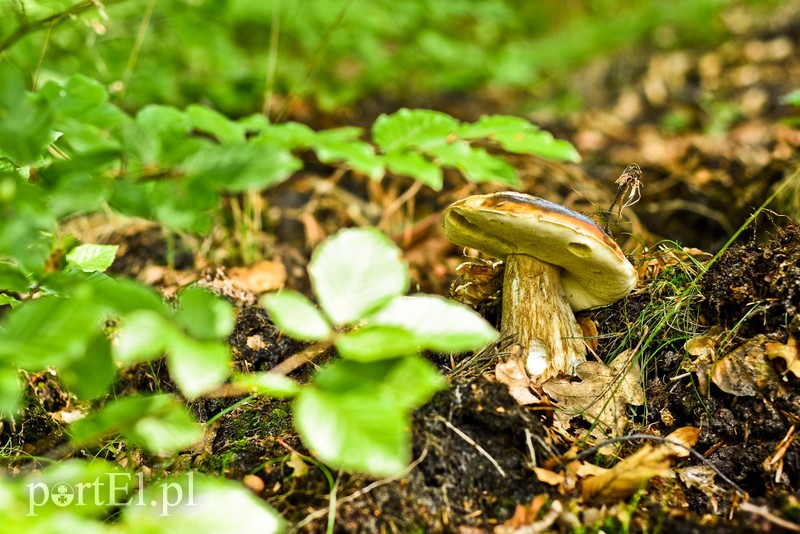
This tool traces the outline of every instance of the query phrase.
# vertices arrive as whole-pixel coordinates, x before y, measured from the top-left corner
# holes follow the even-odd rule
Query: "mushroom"
[[[573,374],[578,364],[586,360],[586,351],[581,330],[572,312],[608,305],[626,296],[637,283],[636,271],[615,242],[588,217],[541,198],[514,192],[501,192],[468,197],[453,203],[444,212],[444,232],[449,240],[458,245],[479,250],[506,263],[503,284],[501,336],[514,336],[520,347],[527,371],[538,384],[560,373]]]

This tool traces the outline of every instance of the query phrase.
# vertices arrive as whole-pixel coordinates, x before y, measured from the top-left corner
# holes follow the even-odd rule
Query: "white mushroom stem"
[[[586,360],[586,350],[582,339],[583,335],[562,289],[560,268],[524,254],[509,254],[506,259],[503,291],[501,337],[512,337],[519,346],[528,371],[535,382],[540,383],[560,373],[572,375],[577,365]]]

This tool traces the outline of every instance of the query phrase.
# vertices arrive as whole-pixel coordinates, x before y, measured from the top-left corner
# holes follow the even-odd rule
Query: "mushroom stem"
[[[503,337],[511,336],[520,347],[528,372],[536,382],[540,383],[560,373],[573,374],[576,366],[585,360],[586,351],[582,338],[582,332],[567,301],[560,281],[561,271],[559,267],[524,254],[509,254],[506,259],[503,292],[501,331]]]

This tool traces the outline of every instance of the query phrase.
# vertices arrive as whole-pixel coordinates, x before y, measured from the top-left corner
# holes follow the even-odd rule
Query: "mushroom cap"
[[[625,297],[637,284],[637,273],[616,243],[588,217],[541,198],[516,192],[501,192],[482,195],[474,195],[455,202],[444,211],[444,232],[449,240],[458,245],[479,250],[493,257],[503,259],[510,254],[525,254],[562,268],[561,282],[570,306],[576,311],[607,305]]]

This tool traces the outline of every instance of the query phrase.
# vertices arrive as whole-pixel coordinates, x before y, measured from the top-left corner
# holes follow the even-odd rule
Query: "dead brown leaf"
[[[692,447],[698,440],[701,430],[699,427],[687,426],[676,429],[665,438],[674,442],[680,443],[685,446],[684,448],[670,443],[665,444],[673,453],[674,456],[680,458],[687,457],[691,454],[685,447]]]
[[[664,476],[668,474],[670,463],[668,459],[671,453],[665,447],[655,447],[648,444],[641,448],[632,455],[622,460],[613,468],[602,474],[585,479],[582,486],[582,497],[586,500],[595,498],[607,501],[616,501],[628,498],[647,482],[655,476]]]
[[[536,467],[532,467],[533,470],[539,481],[552,486],[558,486],[564,483],[565,477],[563,473],[558,473],[547,469]]]
[[[589,477],[584,480],[582,487],[582,495],[585,500],[593,498],[609,501],[615,501],[628,498],[636,492],[654,476],[665,476],[669,474],[670,460],[676,457],[681,457],[688,454],[687,450],[669,443],[665,443],[657,446],[646,444],[630,456],[622,460],[612,468],[601,474]],[[693,427],[683,427],[668,435],[666,439],[678,442],[690,447],[696,443],[700,433],[700,429]]]
[[[536,520],[543,509],[548,499],[546,495],[540,495],[533,498],[529,506],[517,506],[514,516],[503,524],[494,528],[494,534],[536,534],[551,531],[553,525],[562,513],[563,507],[560,501],[556,500],[552,501],[548,510],[544,513],[540,519]]]
[[[765,354],[772,360],[778,359],[782,360],[783,364],[782,368],[800,378],[800,348],[794,337],[789,337],[787,344],[783,344],[775,342],[769,342],[765,343]]]
[[[693,358],[684,360],[681,367],[691,373],[695,373],[699,390],[702,395],[706,395],[708,393],[710,369],[716,358],[716,351],[721,338],[725,331],[721,327],[715,326],[710,329],[703,335],[692,338],[686,341],[684,347],[687,352]]]
[[[602,437],[612,437],[620,434],[627,424],[626,409],[627,404],[640,405],[644,403],[644,392],[640,382],[640,367],[632,350],[622,351],[608,366],[598,362],[584,362],[577,367],[576,372],[581,382],[572,382],[568,379],[551,379],[542,384],[542,389],[557,402],[560,408],[556,410],[556,420],[566,426],[573,417],[579,416],[591,423],[597,423]]]
[[[289,461],[286,461],[286,465],[293,469],[293,475],[296,477],[301,477],[305,476],[308,472],[309,468],[308,464],[304,461],[301,455],[292,450]]]
[[[247,267],[235,267],[228,270],[228,276],[230,280],[240,288],[252,292],[256,294],[260,294],[280,289],[285,284],[287,276],[286,270],[282,262],[264,260]]]
[[[511,396],[522,406],[539,403],[541,399],[534,394],[531,389],[531,381],[525,369],[524,364],[519,358],[512,357],[507,361],[497,363],[495,370],[495,375],[496,381],[506,385]]]
[[[512,531],[534,522],[548,500],[547,495],[536,495],[532,500],[530,504],[526,506],[518,504],[512,517],[505,522],[504,526],[509,527]]]
[[[590,316],[579,316],[577,321],[583,335],[584,341],[591,352],[595,354],[598,347],[599,337],[598,331],[595,323]]]
[[[776,389],[780,387],[779,378],[765,352],[765,346],[768,338],[760,334],[745,342],[715,362],[711,370],[711,380],[721,389],[727,393],[737,396],[754,396],[771,387]]]

